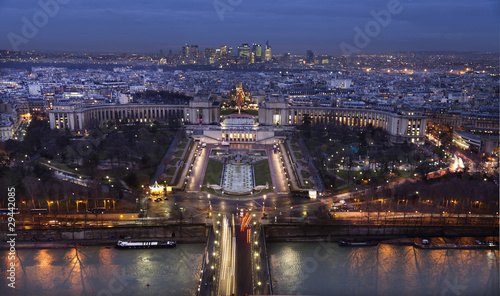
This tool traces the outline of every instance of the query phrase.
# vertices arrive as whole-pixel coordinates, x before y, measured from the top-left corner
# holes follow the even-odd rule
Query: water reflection
[[[93,247],[73,249],[36,249],[32,250],[20,249],[16,260],[16,289],[8,288],[6,277],[2,277],[2,282],[0,288],[0,295],[39,295],[43,296],[70,295],[195,295],[197,287],[204,249],[204,244],[180,245],[173,249],[135,250],[122,250]],[[1,264],[6,267],[9,263],[7,250],[0,250]]]
[[[464,295],[499,295],[499,252],[486,250],[423,250],[408,246],[380,245],[376,247],[344,248],[332,243],[276,243],[269,246],[274,289],[275,294],[342,295],[443,295],[452,295],[452,288]]]

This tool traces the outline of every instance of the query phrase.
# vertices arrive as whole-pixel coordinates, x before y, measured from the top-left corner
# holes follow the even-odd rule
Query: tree
[[[125,181],[127,185],[132,187],[137,188],[139,187],[139,181],[136,173],[135,172],[131,172],[124,177],[124,181]]]
[[[25,177],[23,180],[23,184],[27,194],[30,199],[31,199],[32,203],[32,208],[36,208],[35,203],[35,199],[38,193],[39,193],[40,181],[38,181],[38,178],[32,177]]]
[[[423,161],[425,162],[422,162],[417,166],[416,171],[420,174],[423,181],[427,181],[429,172],[431,172],[432,168],[429,162]]]
[[[303,121],[301,126],[301,130],[303,131],[306,138],[310,138],[311,136],[311,118],[309,114],[307,112],[303,117]]]

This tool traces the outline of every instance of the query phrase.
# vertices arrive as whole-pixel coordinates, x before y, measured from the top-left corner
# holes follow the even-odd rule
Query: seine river
[[[443,295],[454,296],[477,295],[500,295],[499,282],[499,250],[424,250],[408,246],[381,245],[373,247],[341,247],[333,243],[272,243],[269,247],[271,270],[274,290],[274,294],[289,295],[392,295]]]
[[[8,288],[5,272],[9,263],[6,250],[0,250],[0,258],[2,273],[0,295],[48,295],[52,296],[93,295],[196,295],[205,244],[178,244],[176,248],[171,249],[139,250],[120,250],[112,248],[108,249],[104,247],[79,247],[75,249],[19,249],[16,261],[16,289]]]
[[[499,295],[499,252],[486,250],[423,250],[408,246],[381,245],[376,247],[340,247],[333,243],[271,243],[269,248],[274,294],[289,295],[443,295],[453,296],[476,295]],[[7,250],[0,250],[2,275],[0,295],[100,295],[196,295],[205,244],[180,244],[173,249],[139,250],[120,250],[101,247],[80,247],[76,249],[19,249],[16,261],[16,290],[7,287],[6,270],[8,263]]]

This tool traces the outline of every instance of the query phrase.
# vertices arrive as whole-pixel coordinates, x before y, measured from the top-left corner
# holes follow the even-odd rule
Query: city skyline
[[[305,54],[308,49],[318,54],[362,54],[403,51],[472,51],[497,52],[499,42],[498,25],[498,3],[494,1],[477,1],[472,4],[467,1],[414,2],[393,0],[385,1],[356,1],[352,3],[317,1],[313,3],[294,1],[266,3],[262,1],[195,1],[176,3],[170,1],[152,2],[147,5],[121,1],[101,3],[93,1],[80,2],[63,0],[41,0],[28,4],[5,0],[0,6],[2,18],[0,49],[9,50],[51,52],[78,52],[149,53],[161,51],[179,53],[183,44],[198,44],[201,50],[227,45],[233,47],[233,53],[239,44],[255,42],[262,45],[269,39],[274,54]]]

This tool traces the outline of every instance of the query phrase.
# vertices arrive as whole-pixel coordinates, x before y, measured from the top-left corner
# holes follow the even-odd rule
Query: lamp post
[[[265,213],[265,205],[266,197],[268,196],[264,195],[263,198],[263,213]]]

